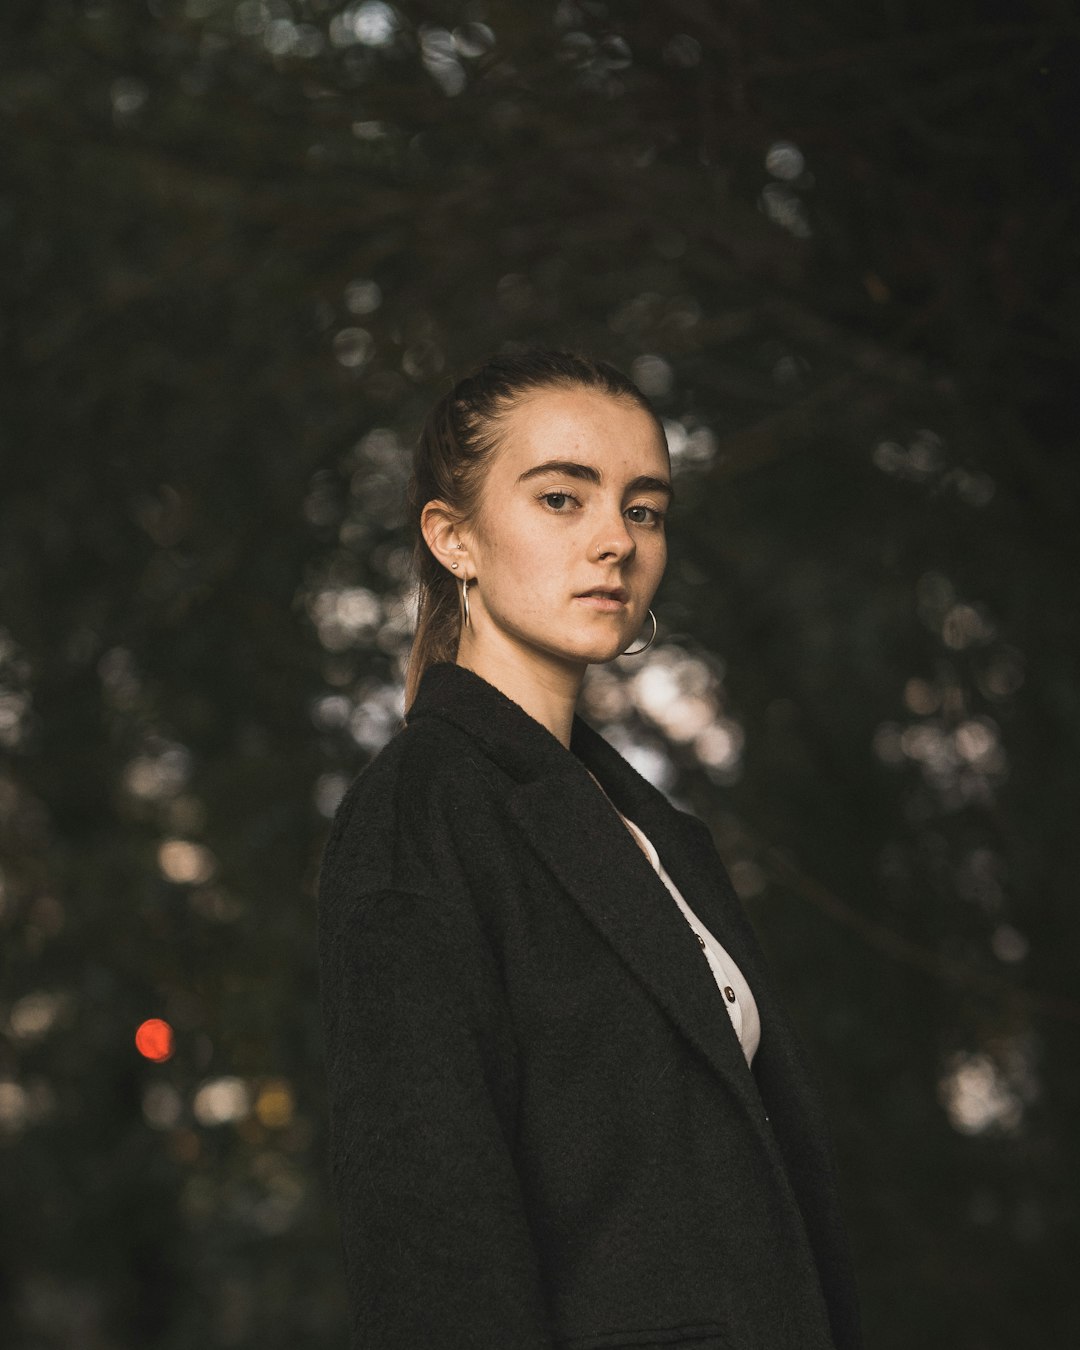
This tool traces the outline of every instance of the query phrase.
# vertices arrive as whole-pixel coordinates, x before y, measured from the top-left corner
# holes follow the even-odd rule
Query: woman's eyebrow
[[[559,460],[550,460],[539,464],[521,473],[516,481],[520,482],[547,474],[558,474],[590,482],[596,485],[602,484],[602,473],[595,467],[571,461]],[[674,489],[668,480],[646,475],[640,475],[627,484],[627,492],[648,491],[656,491],[666,493],[670,501],[674,499]]]

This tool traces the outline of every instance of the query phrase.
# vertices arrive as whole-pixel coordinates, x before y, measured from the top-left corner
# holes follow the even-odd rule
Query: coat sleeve
[[[389,890],[357,896],[320,881],[319,961],[330,1109],[331,1179],[342,1231],[353,1350],[438,1350],[468,1346],[513,1346],[518,1350],[550,1350],[555,1344],[549,1325],[537,1256],[531,1238],[513,1155],[515,1054],[498,968],[470,905],[451,900]]]

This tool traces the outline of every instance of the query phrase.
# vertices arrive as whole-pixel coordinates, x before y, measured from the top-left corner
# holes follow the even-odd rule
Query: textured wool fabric
[[[354,781],[334,816],[319,885],[319,954],[331,1116],[331,1167],[341,1225],[355,1350],[538,1350],[678,1346],[703,1350],[855,1350],[860,1344],[855,1294],[822,1109],[756,941],[704,823],[673,806],[577,715],[569,748],[488,681],[450,662],[425,671],[406,724]],[[688,924],[611,804],[652,838],[680,892],[745,973],[759,1006],[762,1032],[752,1071],[744,1057],[719,991]]]

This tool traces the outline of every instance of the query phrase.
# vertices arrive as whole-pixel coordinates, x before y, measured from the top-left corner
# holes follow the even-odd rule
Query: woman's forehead
[[[630,400],[588,388],[536,390],[519,400],[505,418],[502,430],[503,466],[507,471],[530,467],[526,462],[537,458],[597,458],[620,461],[651,455],[666,463],[666,448],[655,421],[647,411]]]

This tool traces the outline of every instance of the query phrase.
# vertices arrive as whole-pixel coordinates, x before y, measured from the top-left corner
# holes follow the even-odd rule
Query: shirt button
[[[734,989],[730,986],[725,986],[724,991],[723,990],[725,996],[730,1003],[736,1002],[736,995]]]
[[[700,934],[694,933],[698,941],[700,946],[704,949],[706,946],[705,940],[703,938]]]

